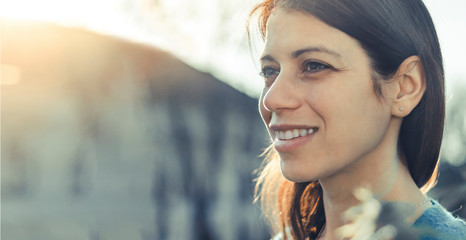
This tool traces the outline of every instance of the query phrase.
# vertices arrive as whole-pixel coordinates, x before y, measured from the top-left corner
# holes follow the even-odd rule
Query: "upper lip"
[[[272,124],[274,125],[269,125],[270,130],[275,131],[284,131],[296,129],[305,129],[318,128],[314,126],[305,125],[295,124]]]

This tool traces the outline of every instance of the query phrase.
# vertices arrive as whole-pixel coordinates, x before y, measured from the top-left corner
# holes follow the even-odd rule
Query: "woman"
[[[441,53],[436,33],[430,16],[421,0],[265,0],[252,11],[251,16],[258,16],[258,26],[266,45],[261,59],[261,73],[265,82],[259,105],[261,115],[273,141],[268,153],[264,167],[259,176],[256,190],[275,231],[289,234],[280,234],[285,239],[338,239],[338,234],[346,223],[341,213],[361,203],[354,193],[360,187],[370,190],[377,199],[386,202],[401,202],[409,205],[400,217],[416,229],[436,230],[426,232],[437,235],[433,239],[466,238],[466,225],[461,221],[455,219],[434,201],[429,200],[425,195],[435,181],[445,115],[444,78]]]

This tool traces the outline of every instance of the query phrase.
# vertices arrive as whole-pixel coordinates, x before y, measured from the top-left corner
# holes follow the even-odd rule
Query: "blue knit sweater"
[[[421,235],[420,240],[466,240],[466,223],[460,219],[455,218],[445,209],[438,203],[434,201],[431,201],[433,206],[428,209],[417,219],[413,225],[414,228],[429,232]]]

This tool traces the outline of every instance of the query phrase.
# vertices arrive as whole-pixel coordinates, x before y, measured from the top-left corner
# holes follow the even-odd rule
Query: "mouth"
[[[274,149],[281,153],[292,152],[301,148],[313,139],[316,133],[320,129],[317,127],[302,125],[271,125],[270,128],[271,136],[274,140],[273,141]]]
[[[316,127],[314,128],[297,128],[286,130],[272,130],[273,133],[275,138],[279,140],[285,141],[307,136],[312,134],[318,131],[318,128]]]

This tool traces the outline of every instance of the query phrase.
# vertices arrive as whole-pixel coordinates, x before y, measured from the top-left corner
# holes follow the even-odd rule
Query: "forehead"
[[[268,19],[264,54],[279,54],[283,53],[288,54],[298,49],[306,47],[312,47],[328,49],[339,54],[343,58],[347,58],[356,53],[363,51],[356,40],[339,30],[326,24],[315,16],[299,11],[276,7]]]

